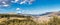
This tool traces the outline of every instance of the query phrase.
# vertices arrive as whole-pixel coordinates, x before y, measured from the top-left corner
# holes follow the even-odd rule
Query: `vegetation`
[[[60,25],[60,18],[57,16],[53,16],[53,19],[50,19],[50,23],[49,21],[48,25]]]
[[[10,15],[6,16],[8,15],[4,15],[8,18],[8,20],[4,21],[1,22],[0,25],[60,25],[60,18],[57,16],[52,16],[53,18],[52,17],[48,23],[44,22],[45,23],[37,23],[32,20],[28,19],[31,17],[29,16],[26,18],[29,20],[21,20],[17,19],[9,20],[9,18],[8,16]]]
[[[48,23],[45,23],[45,22],[41,24],[41,23],[38,25],[60,25],[60,18],[57,16],[52,16],[52,17]]]
[[[0,25],[36,25],[36,23],[34,21],[30,20],[22,20],[14,19],[14,20],[2,21],[4,22],[0,23]]]

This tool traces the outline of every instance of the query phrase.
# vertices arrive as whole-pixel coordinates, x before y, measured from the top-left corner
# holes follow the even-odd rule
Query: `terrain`
[[[59,11],[57,12],[49,12],[42,14],[37,15],[33,15],[29,14],[30,15],[26,14],[0,14],[0,25],[60,25],[60,12]]]

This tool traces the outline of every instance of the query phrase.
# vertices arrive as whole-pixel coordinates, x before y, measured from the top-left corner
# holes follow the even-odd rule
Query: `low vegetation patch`
[[[59,16],[52,16],[53,18],[52,17],[48,23],[44,22],[45,23],[37,23],[32,20],[28,19],[29,20],[22,20],[16,19],[4,21],[1,22],[0,25],[60,25],[60,18],[57,17]],[[42,19],[41,18],[41,20],[42,20]]]

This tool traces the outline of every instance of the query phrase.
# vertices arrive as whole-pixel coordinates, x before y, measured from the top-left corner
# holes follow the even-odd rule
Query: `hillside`
[[[53,16],[58,16],[56,17],[60,18],[60,11],[56,12],[49,12],[42,14],[41,14],[37,16],[33,17],[33,20],[39,23],[43,23],[46,22],[50,21],[51,18],[53,18]],[[45,22],[43,22],[43,21],[44,21]]]
[[[51,20],[49,19],[56,20],[52,18],[57,17],[59,20],[60,16],[60,12],[48,12],[43,14],[38,15],[34,16],[36,15],[32,15],[30,14],[31,15],[23,14],[0,14],[0,25],[26,25],[27,22],[27,25],[31,25],[29,24],[34,25],[40,25],[41,22],[42,24],[45,23],[47,24],[48,22],[49,24]],[[59,24],[60,24],[60,23],[59,22]],[[45,25],[46,24],[44,24],[44,25]]]

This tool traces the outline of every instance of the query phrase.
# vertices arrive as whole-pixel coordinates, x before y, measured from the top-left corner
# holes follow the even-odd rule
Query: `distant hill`
[[[60,18],[60,11],[56,11],[58,12],[49,12],[42,14],[37,15],[39,16],[35,16],[34,15],[33,20],[40,23],[44,21],[44,22],[48,22],[50,19],[51,18],[54,16],[56,16]]]

